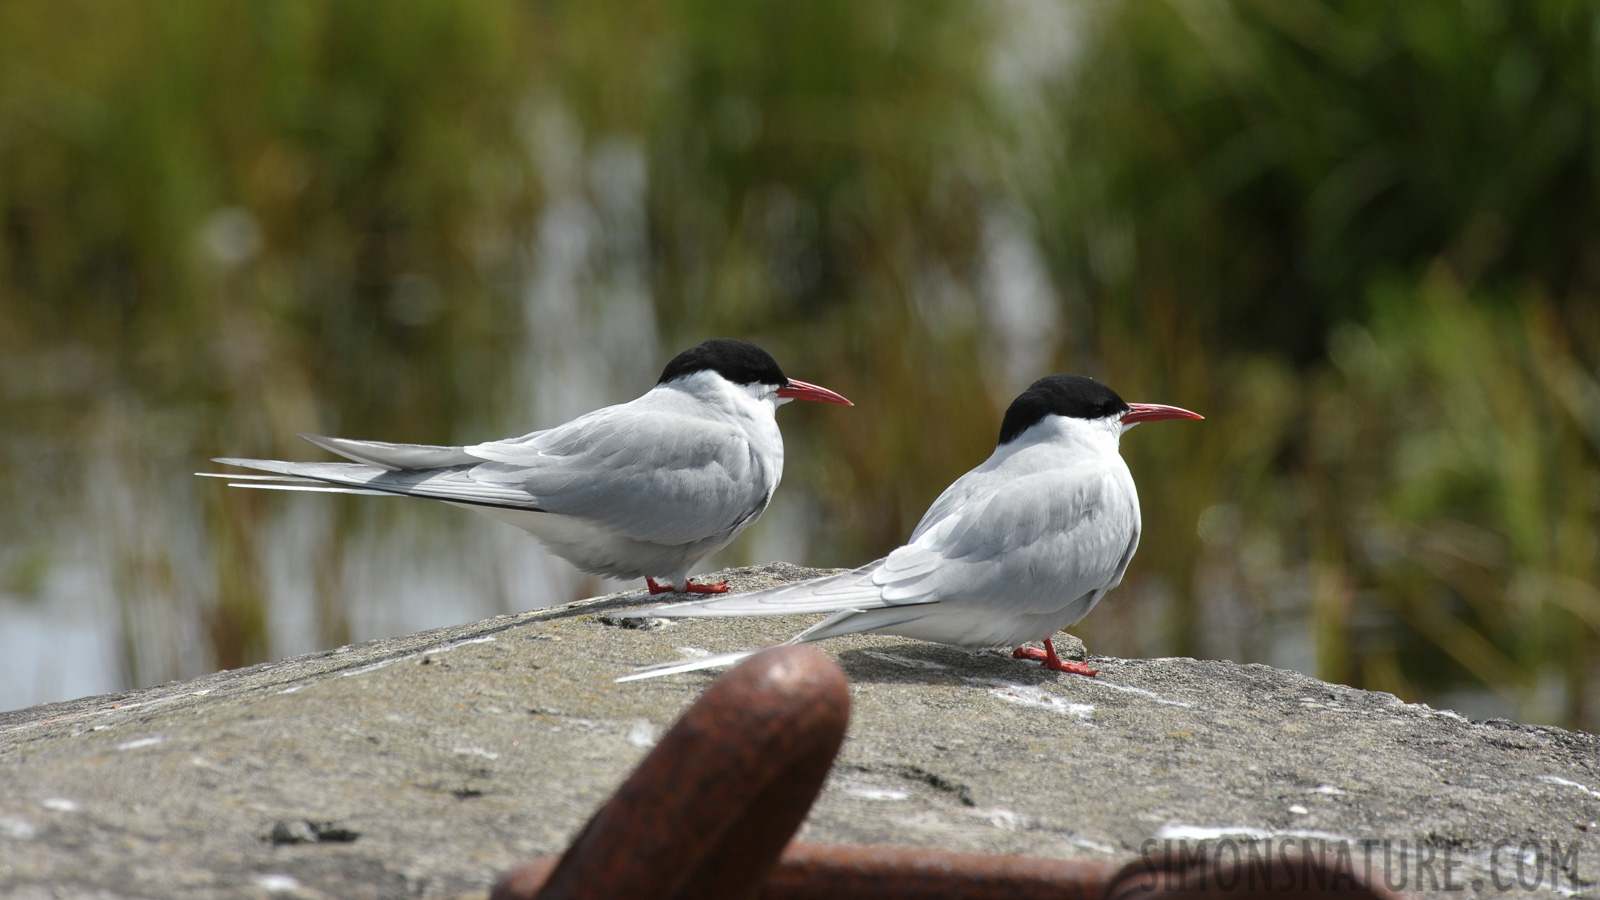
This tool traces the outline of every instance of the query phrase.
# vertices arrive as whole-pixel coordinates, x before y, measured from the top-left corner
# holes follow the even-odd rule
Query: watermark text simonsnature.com
[[[1195,866],[1203,866],[1205,876],[1217,890],[1304,890],[1352,887],[1358,883],[1394,891],[1463,892],[1552,890],[1569,894],[1594,884],[1578,872],[1579,842],[1548,839],[1465,848],[1431,840],[1360,839],[1287,837],[1233,839],[1223,837],[1200,840],[1149,838],[1140,847],[1141,858],[1149,862],[1149,872],[1137,886],[1151,890],[1171,888],[1181,876],[1187,887],[1195,887]],[[1322,866],[1311,865],[1309,859],[1321,858]]]

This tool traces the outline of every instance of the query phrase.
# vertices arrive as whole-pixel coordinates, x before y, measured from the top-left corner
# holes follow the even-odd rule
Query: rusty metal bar
[[[793,842],[769,875],[758,897],[762,900],[913,900],[920,898],[950,898],[954,900],[1098,900],[1111,876],[1120,869],[1117,865],[1015,856],[1001,856],[878,846],[817,844]]]

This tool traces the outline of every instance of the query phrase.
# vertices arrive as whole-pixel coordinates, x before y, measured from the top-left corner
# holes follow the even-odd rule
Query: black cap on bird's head
[[[658,380],[658,385],[664,385],[689,375],[704,371],[713,371],[735,385],[774,385],[778,387],[777,396],[784,399],[801,399],[852,405],[847,399],[827,389],[786,377],[777,363],[767,352],[751,342],[730,338],[713,338],[680,353],[667,364]]]
[[[664,384],[682,377],[702,371],[713,371],[732,383],[743,385],[759,384],[785,386],[789,381],[775,360],[764,350],[751,342],[727,338],[714,338],[681,352],[668,363],[661,374],[658,384]]]
[[[1145,421],[1174,418],[1204,418],[1199,415],[1179,408],[1157,404],[1127,403],[1114,390],[1087,376],[1071,374],[1056,374],[1041,378],[1024,391],[1012,402],[1004,417],[998,443],[1003,446],[1050,415],[1095,421],[1116,415],[1124,428]]]

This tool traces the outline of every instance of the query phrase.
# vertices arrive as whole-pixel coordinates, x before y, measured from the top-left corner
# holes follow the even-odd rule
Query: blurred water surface
[[[707,566],[780,559],[815,565],[858,565],[897,545],[942,486],[987,456],[1009,398],[1042,373],[1078,370],[1104,379],[1128,398],[1196,408],[1207,421],[1140,428],[1122,442],[1144,498],[1145,538],[1125,584],[1078,629],[1097,653],[1187,654],[1259,661],[1480,714],[1593,728],[1600,711],[1600,295],[1595,10],[1583,3],[1046,0],[598,3],[172,2],[157,5],[21,2],[0,6],[0,699],[0,709],[138,685],[585,596],[615,587],[580,575],[519,533],[457,509],[404,501],[245,492],[192,477],[215,455],[321,458],[296,432],[452,444],[519,434],[643,392],[675,351],[713,335],[757,340],[793,375],[842,391],[857,408],[783,409],[788,475],[764,520]]]

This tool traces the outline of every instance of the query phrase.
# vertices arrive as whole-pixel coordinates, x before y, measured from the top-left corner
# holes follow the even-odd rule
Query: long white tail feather
[[[347,493],[370,491],[419,497],[478,506],[497,507],[527,511],[540,511],[536,499],[516,486],[482,483],[471,478],[465,466],[422,470],[396,471],[377,466],[354,463],[325,463],[233,458],[216,458],[214,462],[288,476],[283,482],[297,483],[305,479],[358,489]]]
[[[309,492],[318,492],[389,497],[397,497],[405,495],[393,492],[326,484],[310,483],[267,483],[256,481],[252,482],[229,482],[227,486],[263,490],[275,490]]]
[[[298,462],[262,459],[236,458],[214,458],[212,462],[287,476],[350,484],[359,484],[391,473],[384,468],[365,464],[341,463]]]
[[[641,669],[631,674],[615,678],[616,683],[629,682],[735,664],[760,651],[748,650],[674,663],[662,664]]]
[[[228,479],[234,481],[261,481],[266,482],[316,484],[322,483],[312,479],[278,475],[256,475],[228,473],[196,472],[195,476],[223,479]]]
[[[714,598],[660,606],[620,613],[622,617],[662,617],[666,618],[758,616],[835,612],[841,610],[863,610],[888,605],[881,595],[883,589],[873,581],[873,574],[881,564],[880,560],[848,572],[746,593],[725,595]]]
[[[614,679],[616,683],[627,682],[719,667],[734,664],[767,648],[759,648],[754,650],[740,651],[703,658],[644,667],[631,674]],[[784,646],[831,637],[834,633],[821,633],[830,626],[844,621],[857,614],[859,610],[850,609],[838,612],[785,641],[771,646]]]
[[[802,633],[805,641],[818,641],[845,635],[869,633],[913,621],[929,615],[928,607],[921,604],[901,606],[894,606],[864,610],[845,610],[820,622]]]

